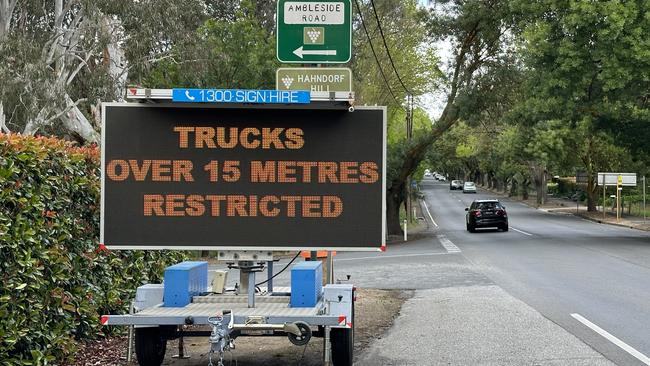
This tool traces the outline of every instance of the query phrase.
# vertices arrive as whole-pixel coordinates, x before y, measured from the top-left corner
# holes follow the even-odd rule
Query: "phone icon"
[[[190,92],[189,90],[185,90],[185,95],[188,100],[193,101],[195,100],[195,97],[191,95],[190,96]]]

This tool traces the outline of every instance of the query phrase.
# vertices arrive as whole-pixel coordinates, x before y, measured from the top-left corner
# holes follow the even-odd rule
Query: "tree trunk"
[[[524,200],[528,200],[529,198],[529,190],[530,182],[528,179],[524,179],[524,180],[522,183],[522,199]]]
[[[0,42],[2,42],[7,36],[9,32],[11,25],[11,21],[16,4],[18,0],[0,0]]]
[[[594,174],[588,173],[587,192],[587,208],[589,212],[596,212],[596,203],[598,199],[597,195],[599,190],[595,180]],[[604,209],[604,201],[603,203],[603,211]]]
[[[100,134],[96,131],[88,120],[71,99],[67,93],[65,97],[67,112],[63,113],[60,118],[64,126],[67,130],[76,134],[86,142],[99,144],[100,140]]]
[[[6,133],[8,134],[12,132],[9,129],[6,125],[6,118],[4,112],[4,108],[3,103],[4,102],[0,101],[0,133]]]
[[[537,162],[529,162],[529,166],[535,187],[536,193],[536,203],[538,206],[546,203],[547,189],[547,172],[545,166]]]
[[[403,196],[399,193],[395,194],[392,193],[392,190],[388,190],[386,199],[387,209],[386,215],[387,219],[387,230],[389,235],[402,235],[403,233],[399,216],[399,208],[403,200]]]

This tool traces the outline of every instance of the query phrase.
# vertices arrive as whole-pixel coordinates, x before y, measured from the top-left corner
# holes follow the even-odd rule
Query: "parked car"
[[[459,180],[452,180],[450,183],[450,190],[458,190],[463,188],[463,182]]]
[[[466,229],[470,232],[475,232],[475,229],[481,227],[495,227],[504,231],[508,231],[508,217],[505,207],[497,199],[491,199],[487,200],[477,200],[473,201],[469,208],[464,209],[467,211],[466,218]]]
[[[462,190],[463,188],[463,193],[477,193],[477,189],[475,183],[473,182],[465,182],[463,185]]]

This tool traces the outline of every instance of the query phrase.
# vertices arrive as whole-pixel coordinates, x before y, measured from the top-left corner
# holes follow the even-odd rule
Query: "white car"
[[[473,182],[465,182],[463,186],[463,193],[477,193],[477,189],[475,183]]]

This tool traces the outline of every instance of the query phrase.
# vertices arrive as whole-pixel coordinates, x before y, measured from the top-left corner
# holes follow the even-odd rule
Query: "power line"
[[[401,106],[401,104],[396,96],[392,90],[377,56],[369,34],[359,5],[358,0],[355,0],[355,2],[362,24],[365,33],[368,39],[371,50],[378,66],[380,72],[389,92],[397,104]]]
[[[408,93],[406,94],[412,95],[412,94],[405,85],[395,65],[386,41],[380,22],[376,9],[374,2],[374,0],[370,0],[371,5],[377,23],[378,29],[384,45],[391,65],[400,83],[404,89]]]
[[[412,122],[413,114],[413,95],[411,91],[407,88],[400,75],[396,67],[385,38],[374,2],[374,0],[370,0],[370,2],[377,24],[378,29],[388,57],[391,65],[401,85],[407,93],[407,137],[410,139],[412,136],[413,120]]]

